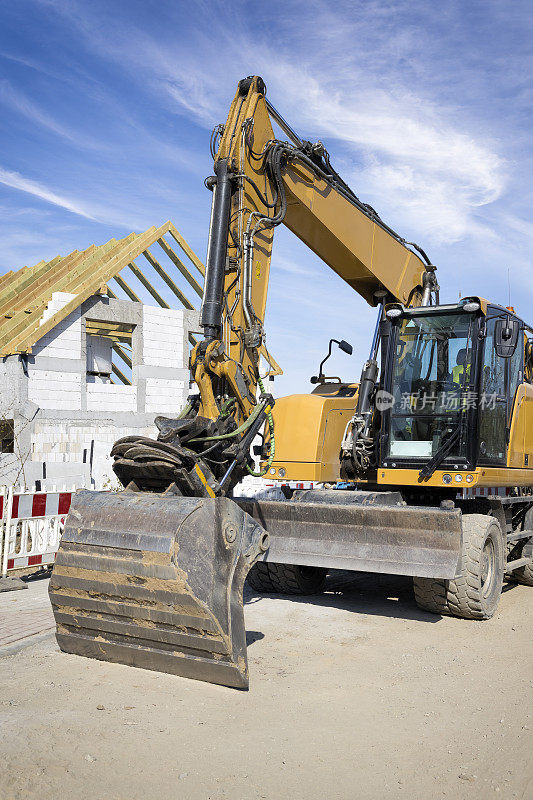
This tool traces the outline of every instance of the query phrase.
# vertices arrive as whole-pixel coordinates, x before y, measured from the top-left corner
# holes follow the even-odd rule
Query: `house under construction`
[[[113,240],[8,273],[0,278],[0,484],[16,483],[48,488],[54,485],[110,486],[114,481],[109,454],[112,443],[121,436],[138,433],[152,437],[155,433],[154,419],[158,414],[173,415],[180,410],[189,391],[189,347],[198,329],[198,308],[202,292],[204,266],[170,221],[139,234],[133,233],[121,240]]]

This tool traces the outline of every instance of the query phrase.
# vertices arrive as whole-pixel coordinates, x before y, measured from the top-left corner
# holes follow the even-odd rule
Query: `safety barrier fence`
[[[6,577],[9,572],[27,567],[50,565],[54,563],[60,540],[75,488],[40,492],[12,487],[0,487],[0,563],[2,577]]]

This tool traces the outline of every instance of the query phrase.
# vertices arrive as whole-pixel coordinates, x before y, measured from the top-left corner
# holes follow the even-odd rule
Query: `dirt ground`
[[[79,798],[86,800],[143,800],[147,798],[201,800],[380,800],[386,798],[477,800],[494,797],[533,799],[533,704],[532,589],[507,585],[496,619],[482,623],[436,617],[416,610],[409,579],[339,575],[331,579],[328,593],[312,598],[261,597],[246,589],[246,615],[251,688],[248,693],[60,653],[52,634],[0,659],[0,794],[1,800]]]

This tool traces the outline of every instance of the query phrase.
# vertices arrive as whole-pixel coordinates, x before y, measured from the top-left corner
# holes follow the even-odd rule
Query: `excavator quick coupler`
[[[119,493],[80,491],[75,496],[66,523],[50,584],[50,595],[57,628],[57,642],[64,652],[135,666],[243,689],[249,688],[242,594],[245,578],[251,566],[268,549],[269,536],[261,526],[227,497],[203,498],[125,491]]]

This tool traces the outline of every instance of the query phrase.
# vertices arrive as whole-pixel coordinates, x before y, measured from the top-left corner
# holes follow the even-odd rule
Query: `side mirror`
[[[521,328],[520,321],[507,315],[506,319],[498,319],[495,324],[494,341],[495,350],[497,355],[502,358],[509,358],[513,356],[517,346]]]
[[[312,384],[322,383],[328,380],[323,372],[323,367],[325,363],[329,358],[331,356],[333,343],[337,344],[339,348],[348,355],[352,355],[353,351],[353,347],[347,342],[343,340],[330,339],[327,356],[322,361],[319,367],[319,372],[318,376],[312,376],[310,380]],[[336,381],[340,382],[340,378],[335,378]]]

